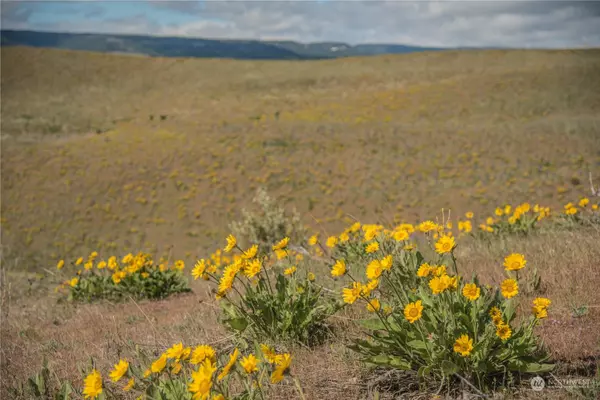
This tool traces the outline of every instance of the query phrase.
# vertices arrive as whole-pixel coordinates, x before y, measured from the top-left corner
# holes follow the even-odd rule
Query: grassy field
[[[193,294],[159,302],[93,305],[82,307],[56,303],[51,272],[59,259],[73,259],[95,250],[104,256],[145,249],[190,263],[222,245],[230,224],[250,202],[257,188],[264,187],[291,209],[296,208],[311,231],[336,234],[351,219],[388,224],[434,218],[443,208],[458,216],[474,210],[476,222],[490,214],[497,205],[527,201],[561,209],[563,204],[589,194],[588,173],[600,174],[600,91],[600,51],[484,51],[444,52],[307,62],[167,59],[23,48],[2,48],[2,157],[1,161],[3,298],[2,363],[3,387],[32,373],[46,355],[65,376],[76,376],[76,363],[92,355],[108,363],[135,343],[154,350],[178,340],[219,342],[226,334],[216,322],[217,311],[205,286],[195,285]],[[497,282],[497,261],[505,251],[523,251],[535,263],[546,281],[546,295],[556,301],[556,312],[540,332],[565,370],[587,372],[600,354],[600,299],[594,284],[599,281],[600,235],[594,230],[548,233],[521,240],[502,241],[489,247],[473,240],[460,249],[469,267]],[[309,398],[367,398],[365,371],[344,346],[344,339],[353,335],[355,314],[351,311],[335,319],[341,340],[313,351],[297,348],[296,369]],[[573,318],[575,308],[586,305],[588,311],[583,317]],[[285,388],[274,396],[290,398]]]

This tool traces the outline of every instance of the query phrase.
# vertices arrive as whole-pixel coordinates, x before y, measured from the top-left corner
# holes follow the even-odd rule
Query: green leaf
[[[64,400],[68,400],[70,397],[70,395],[73,391],[73,389],[70,383],[66,382],[64,383],[63,383],[61,388],[60,391],[59,396],[61,396],[57,398]]]
[[[519,360],[514,361],[510,362],[509,361],[508,366],[510,370],[517,371],[525,373],[540,373],[549,372],[553,370],[555,366],[554,364],[544,364],[524,362]]]
[[[459,367],[455,364],[452,362],[447,360],[443,360],[441,365],[444,375],[449,376],[459,371]]]
[[[515,300],[513,299],[509,299],[511,300],[507,301],[507,305],[505,309],[505,313],[507,322],[511,322],[515,314]]]
[[[423,366],[419,368],[417,375],[419,377],[424,377],[430,374],[433,367],[431,366],[426,366],[428,367]]]
[[[412,347],[419,350],[423,349],[427,349],[427,347],[426,343],[420,340],[411,340],[413,341],[409,341],[407,344]]]
[[[390,356],[381,354],[376,356],[368,357],[365,361],[376,365],[380,365],[392,367],[398,369],[407,370],[411,370],[411,363],[399,357],[395,356]]]
[[[360,320],[359,321],[359,325],[367,329],[374,330],[381,330],[385,329],[385,325],[383,323],[380,318],[370,318],[372,319]]]
[[[227,319],[225,321],[231,328],[240,332],[244,331],[248,325],[248,321],[244,318],[243,317],[239,318],[235,318]]]

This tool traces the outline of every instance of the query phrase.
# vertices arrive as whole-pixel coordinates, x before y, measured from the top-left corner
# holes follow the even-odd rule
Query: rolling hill
[[[290,60],[303,60],[386,54],[400,54],[444,49],[387,44],[366,44],[353,46],[345,43],[301,43],[290,41],[226,40],[194,38],[128,35],[63,33],[47,32],[1,30],[1,46],[22,46],[103,52],[139,54],[148,56],[179,57]]]
[[[138,250],[147,244],[175,245],[173,252],[181,257],[215,245],[227,232],[227,224],[247,205],[260,185],[305,216],[305,223],[327,231],[338,229],[340,217],[348,214],[367,221],[415,220],[451,208],[453,216],[468,210],[485,211],[500,203],[529,201],[556,206],[586,190],[587,174],[600,166],[599,127],[600,96],[593,88],[599,86],[600,52],[592,50],[570,51],[450,51],[306,61],[271,61],[148,57],[25,47],[2,47],[2,182],[3,242],[38,261],[60,255],[73,255],[92,249]]]

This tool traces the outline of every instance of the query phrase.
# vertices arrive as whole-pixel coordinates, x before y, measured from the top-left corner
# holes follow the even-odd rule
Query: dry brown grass
[[[58,302],[47,284],[41,284],[28,298],[17,293],[17,301],[6,308],[2,330],[2,353],[3,387],[37,372],[44,356],[59,375],[77,381],[81,378],[77,367],[93,356],[105,371],[121,356],[130,356],[136,346],[157,355],[172,344],[181,341],[190,344],[210,343],[219,346],[230,345],[228,335],[217,322],[218,307],[203,283],[193,286],[194,294],[178,296],[164,301],[152,302],[75,306]],[[521,313],[528,314],[531,298],[541,294],[553,300],[550,318],[543,323],[538,332],[547,344],[554,360],[559,361],[559,376],[593,376],[600,360],[600,295],[596,287],[599,281],[600,231],[585,231],[548,233],[523,239],[513,238],[489,246],[480,242],[467,240],[459,249],[459,267],[467,277],[472,272],[478,273],[485,283],[497,284],[502,277],[502,261],[507,252],[520,251],[528,257],[528,270],[536,266],[543,278],[542,291],[521,296]],[[362,333],[356,321],[365,316],[361,308],[351,308],[331,319],[336,337],[317,348],[291,347],[295,359],[293,371],[300,381],[308,399],[368,399],[369,384],[378,378],[358,362],[355,355],[344,345]],[[293,385],[273,388],[272,399],[295,397]],[[589,313],[575,318],[573,304],[589,306]],[[572,397],[568,392],[545,391],[545,396]],[[536,394],[525,387],[517,397],[535,398]],[[427,394],[412,391],[409,397],[428,398]],[[21,282],[14,277],[8,276],[8,282]],[[381,399],[393,394],[383,392]]]
[[[57,259],[99,250],[102,257],[145,248],[190,261],[221,245],[229,223],[262,185],[305,215],[305,224],[325,233],[340,229],[342,217],[348,213],[366,222],[404,220],[412,222],[450,208],[455,216],[469,210],[488,214],[495,205],[527,201],[556,206],[585,194],[587,174],[600,166],[600,93],[600,51],[492,51],[451,52],[307,62],[272,62],[217,60],[160,59],[38,49],[2,48],[2,247],[3,253],[2,388],[35,372],[46,355],[61,376],[78,379],[76,364],[93,355],[104,368],[137,345],[157,352],[175,341],[225,343],[227,336],[216,321],[216,306],[203,285],[194,286],[194,294],[158,302],[74,306],[58,302],[51,288],[55,281],[51,273]],[[476,271],[493,283],[499,280],[501,259],[507,252],[521,251],[543,276],[546,296],[554,299],[552,316],[540,331],[565,374],[586,372],[599,356],[600,299],[595,286],[600,280],[600,234],[595,230],[553,233],[492,243],[490,248],[474,241],[459,248],[465,269]],[[339,339],[315,349],[294,348],[295,370],[309,399],[369,398],[367,384],[373,377],[344,346],[344,341],[359,334],[355,321],[361,312],[354,311],[332,318]],[[572,315],[573,306],[588,305],[588,313],[575,319]],[[293,387],[283,387],[273,398],[291,398]]]

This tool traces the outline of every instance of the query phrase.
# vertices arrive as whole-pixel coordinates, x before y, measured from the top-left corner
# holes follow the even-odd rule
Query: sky
[[[353,43],[383,43],[441,47],[567,48],[600,47],[600,1],[437,1],[360,1],[306,0],[286,2],[282,1],[95,1],[1,1],[1,29],[35,30],[42,31],[153,35],[232,39],[291,40],[307,43],[323,41]]]

